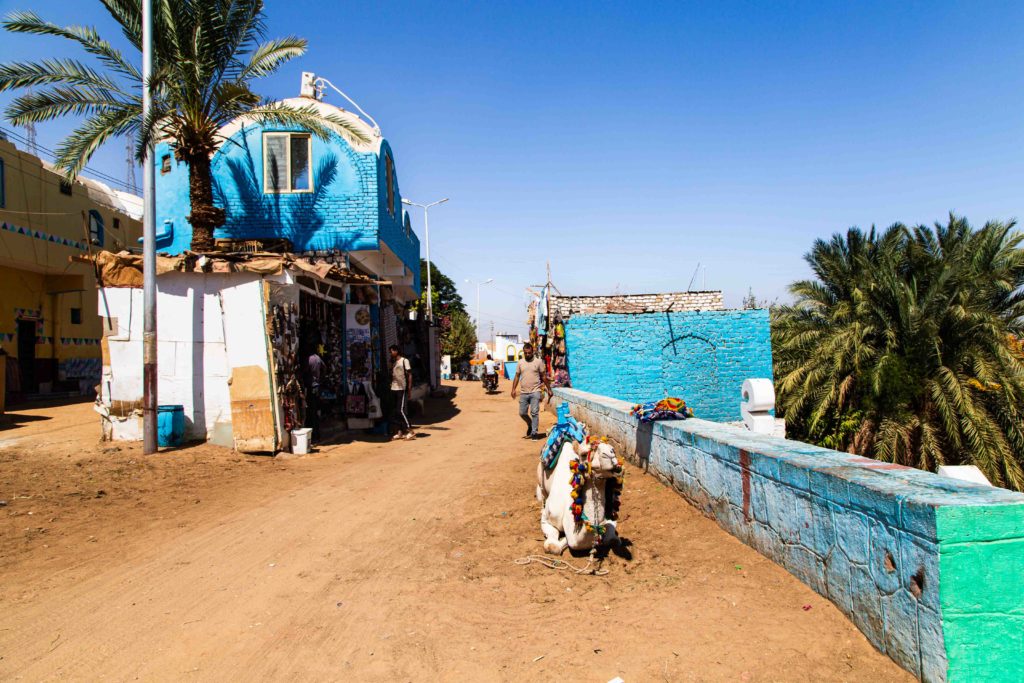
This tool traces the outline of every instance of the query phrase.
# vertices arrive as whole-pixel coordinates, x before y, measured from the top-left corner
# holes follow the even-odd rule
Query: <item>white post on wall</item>
[[[157,349],[155,213],[155,170],[151,145],[146,148],[143,163],[143,272],[144,276],[143,293],[144,328],[143,335],[143,454],[155,454],[158,448],[157,431]],[[153,69],[153,21],[152,0],[142,0],[142,56],[143,66],[142,113],[143,126],[148,120],[152,103],[149,83]]]

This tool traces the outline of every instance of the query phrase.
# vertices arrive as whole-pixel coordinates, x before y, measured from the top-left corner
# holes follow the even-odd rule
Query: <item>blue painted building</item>
[[[647,312],[633,314],[597,313],[567,316],[564,321],[569,370],[573,388],[632,402],[656,400],[669,396],[683,398],[699,417],[714,421],[740,421],[740,390],[744,379],[755,377],[773,378],[769,318],[768,310],[704,310],[659,313]]]
[[[296,253],[345,252],[353,269],[392,282],[398,298],[409,301],[420,293],[419,240],[403,207],[393,151],[379,132],[350,112],[312,98],[302,97],[284,101],[293,107],[314,106],[325,113],[342,117],[362,129],[372,141],[364,145],[334,134],[324,141],[299,128],[235,121],[220,131],[225,141],[213,157],[214,203],[226,211],[226,223],[214,233],[217,239],[260,240],[287,238]],[[158,251],[176,255],[189,248],[191,236],[187,165],[176,162],[170,144],[160,143],[155,151]]]

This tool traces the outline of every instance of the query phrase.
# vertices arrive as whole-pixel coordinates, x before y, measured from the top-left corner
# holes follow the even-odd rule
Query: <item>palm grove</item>
[[[899,223],[881,231],[853,229],[815,243],[806,258],[816,278],[791,284],[794,303],[773,308],[772,335],[779,406],[793,437],[931,471],[941,464],[976,464],[993,483],[1023,490],[1024,419],[1024,370],[1021,341],[1024,309],[1024,252],[1014,223],[990,222],[975,231],[965,219],[951,215],[948,223],[910,228]]]

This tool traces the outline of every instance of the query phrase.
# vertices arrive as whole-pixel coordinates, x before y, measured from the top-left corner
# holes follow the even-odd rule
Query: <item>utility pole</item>
[[[37,132],[35,124],[30,121],[24,126],[26,134],[27,152],[32,155],[39,156],[39,150],[37,140]],[[30,87],[26,89],[26,94],[30,96],[33,94],[33,89]]]
[[[129,192],[133,194],[137,194],[138,190],[136,174],[133,141],[129,136],[126,141],[126,184]]]
[[[143,343],[143,454],[152,454],[158,451],[157,428],[157,309],[155,230],[155,168],[153,164],[153,150],[150,144],[145,151],[143,163],[143,271],[144,277],[143,290],[143,314],[144,318]],[[142,55],[143,59],[142,120],[143,127],[148,120],[152,104],[150,82],[153,70],[153,17],[152,0],[142,0]]]

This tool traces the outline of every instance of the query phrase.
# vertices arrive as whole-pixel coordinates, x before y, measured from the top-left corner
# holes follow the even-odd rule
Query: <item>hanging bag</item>
[[[383,418],[383,413],[380,399],[376,394],[371,385],[366,386],[368,397],[367,417],[374,420]]]
[[[361,382],[354,382],[350,391],[346,396],[345,401],[345,410],[347,415],[353,417],[366,417],[368,403],[366,390],[364,386]]]

